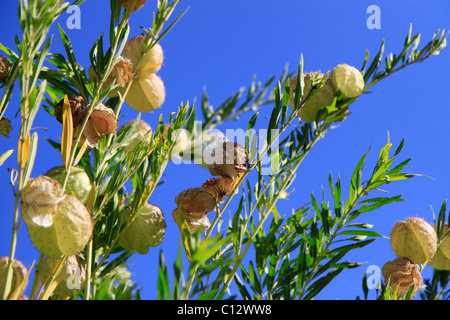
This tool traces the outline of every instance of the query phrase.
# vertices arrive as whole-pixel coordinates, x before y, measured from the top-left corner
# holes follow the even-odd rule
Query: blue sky
[[[183,0],[176,10],[174,17],[189,7],[188,12],[161,42],[165,57],[164,64],[159,73],[165,84],[167,96],[162,108],[142,116],[152,127],[156,126],[160,113],[166,121],[170,113],[176,111],[181,102],[198,102],[205,86],[211,105],[217,106],[243,86],[248,87],[254,75],[263,83],[272,75],[280,76],[287,62],[291,72],[297,69],[300,54],[304,55],[305,71],[328,71],[341,62],[361,68],[366,49],[375,56],[382,40],[386,41],[385,53],[400,53],[411,22],[413,34],[422,33],[421,47],[428,42],[437,30],[450,30],[450,1],[370,1],[226,0]],[[320,198],[322,185],[326,186],[329,173],[341,178],[344,189],[348,188],[348,182],[359,158],[372,146],[366,164],[366,174],[370,174],[380,149],[387,141],[388,131],[395,148],[405,137],[405,145],[398,161],[413,158],[405,171],[427,175],[435,179],[416,178],[391,184],[387,189],[390,196],[401,194],[406,201],[392,204],[360,217],[358,221],[373,224],[376,231],[388,237],[394,223],[411,216],[419,216],[432,223],[432,207],[437,213],[443,201],[449,197],[450,183],[449,161],[450,157],[448,121],[450,114],[450,91],[448,78],[450,55],[448,47],[439,55],[400,71],[372,87],[372,93],[360,97],[351,107],[353,114],[317,144],[300,167],[294,186],[295,191],[281,208],[298,208],[309,201],[311,192]],[[142,256],[137,254],[132,257],[130,269],[142,290],[142,298],[154,300],[159,249],[163,249],[170,270],[175,259],[179,242],[179,232],[171,217],[175,196],[185,189],[201,185],[210,176],[208,171],[198,166],[169,164],[164,179],[166,183],[156,190],[150,201],[162,209],[168,225],[165,238],[161,246]],[[348,256],[349,261],[368,262],[365,266],[345,271],[319,295],[317,299],[352,299],[362,294],[361,279],[368,265],[382,266],[386,261],[395,259],[388,239],[379,238],[374,243]],[[58,21],[71,39],[78,62],[87,69],[89,65],[89,50],[101,33],[109,29],[109,0],[87,0],[81,7],[81,29],[68,29],[65,21],[71,15],[64,13]],[[61,164],[60,155],[45,141],[45,137],[60,138],[61,126],[41,108],[35,122],[39,134],[38,154],[32,177],[43,174],[54,165]],[[17,167],[15,152],[0,169],[0,198],[3,205],[0,217],[0,257],[9,255],[13,208],[13,197],[7,169]],[[4,1],[0,23],[0,43],[14,49],[14,36],[20,34],[16,1]],[[28,238],[25,223],[20,228],[16,258],[28,266],[40,256]],[[141,33],[139,26],[150,26],[156,1],[149,0],[142,9],[132,15],[130,38]],[[14,114],[18,105],[17,90],[5,115],[14,121],[9,140],[0,135],[0,154],[16,146],[19,126]],[[370,15],[366,13],[368,5],[378,5],[381,13],[381,29],[367,29],[366,22]],[[245,128],[252,114],[248,114],[220,129]],[[50,52],[64,53],[56,28],[51,29],[55,34]],[[129,108],[123,108],[121,123],[135,118],[137,113]],[[267,105],[260,112],[269,117],[273,106]],[[423,277],[431,276],[431,267],[425,267]],[[261,129],[268,123],[258,122]]]

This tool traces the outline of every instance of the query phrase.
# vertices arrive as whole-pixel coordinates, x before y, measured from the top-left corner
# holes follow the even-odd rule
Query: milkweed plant
[[[18,11],[21,34],[16,36],[16,48],[8,48],[1,44],[0,71],[1,92],[0,109],[0,139],[8,139],[11,128],[10,117],[20,117],[20,132],[15,150],[0,150],[0,166],[14,153],[18,163],[9,169],[14,202],[13,221],[9,255],[0,258],[0,295],[2,299],[77,299],[88,300],[141,299],[137,284],[130,280],[127,263],[132,255],[156,253],[159,269],[149,275],[156,278],[156,299],[217,299],[270,300],[313,299],[344,270],[358,267],[363,263],[347,261],[348,253],[365,247],[381,236],[370,224],[355,222],[357,218],[391,203],[402,201],[401,196],[380,196],[379,189],[421,175],[403,172],[411,159],[399,160],[404,140],[394,149],[389,137],[369,175],[363,172],[368,152],[355,162],[353,174],[343,180],[330,174],[326,184],[331,196],[320,199],[311,194],[309,204],[284,213],[276,208],[280,200],[286,200],[302,162],[315,145],[341,122],[351,116],[352,104],[376,84],[398,71],[437,55],[446,47],[447,34],[438,30],[426,45],[421,46],[419,34],[413,35],[410,27],[400,53],[384,55],[385,41],[372,59],[367,50],[360,69],[343,62],[327,72],[304,72],[306,62],[300,54],[298,66],[291,70],[286,66],[280,78],[271,77],[264,83],[253,81],[248,88],[233,94],[217,108],[210,105],[205,91],[197,105],[185,102],[163,122],[166,94],[164,80],[158,73],[163,68],[164,50],[160,43],[188,12],[178,12],[177,6],[182,0],[158,0],[151,24],[136,32],[132,17],[147,1],[127,0],[110,0],[109,43],[100,35],[89,52],[90,66],[79,65],[69,36],[59,27],[59,34],[50,34],[50,27],[70,5],[81,5],[83,0],[73,2],[33,0],[19,0]],[[412,217],[396,224],[390,236],[393,251],[399,257],[383,266],[383,281],[375,297],[381,300],[410,299],[417,295],[425,299],[449,299],[447,288],[450,266],[450,245],[445,201],[434,222]],[[161,184],[169,161],[189,161],[208,170],[210,179],[194,181],[189,189],[173,194],[173,212],[162,212],[152,195]],[[40,136],[35,119],[40,108],[60,127],[60,136],[45,138],[62,158],[48,160],[51,166],[45,175],[36,176],[33,171]],[[16,253],[18,230],[27,228],[29,238],[40,255],[38,261],[26,267]],[[247,127],[233,140],[217,128],[234,121],[242,114],[251,115]],[[166,241],[178,241],[179,249],[171,282],[162,246]],[[136,119],[120,125],[120,115],[127,107],[139,111]],[[144,112],[159,118],[157,128],[152,128],[141,117]],[[167,225],[175,226],[179,232],[179,239],[164,238]],[[52,54],[50,47],[58,37],[66,52]],[[421,272],[425,267],[433,269],[433,279],[422,279]],[[272,108],[270,117],[258,116],[263,107]],[[19,107],[9,103],[13,94],[21,98]],[[367,299],[367,281],[362,281],[363,297]],[[268,157],[270,168],[261,165]],[[27,287],[31,295],[23,295]]]

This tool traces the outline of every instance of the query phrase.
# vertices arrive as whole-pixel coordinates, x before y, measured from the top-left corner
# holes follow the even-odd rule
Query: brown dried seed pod
[[[316,120],[317,115],[321,108],[328,106],[332,103],[335,96],[335,89],[332,84],[328,79],[321,89],[313,96],[309,98],[300,109],[299,113],[299,117],[304,120],[308,122],[312,122]],[[304,80],[303,97],[302,101],[306,99],[309,95],[312,89],[324,76],[321,72],[313,72],[311,73],[306,73],[304,76]],[[295,106],[294,101],[294,89],[296,84],[298,80],[298,76],[295,76],[290,82],[290,103],[293,108]],[[318,120],[323,120],[324,116],[322,118]]]
[[[443,270],[450,270],[450,236],[448,235],[449,229],[448,224],[445,222],[441,238],[438,242],[438,246],[433,258],[427,263],[431,266],[436,269]]]
[[[414,297],[422,286],[423,280],[420,274],[415,265],[412,261],[405,257],[399,257],[392,261],[387,262],[382,269],[382,273],[385,280],[385,284],[390,286],[393,291],[397,291],[400,298],[405,297],[410,288],[410,287],[414,285],[413,291],[411,297]]]
[[[23,282],[28,271],[25,267],[21,262],[17,260],[13,260],[12,266],[13,272],[11,285],[8,297],[12,297],[12,295],[19,297],[22,295],[26,288],[27,282],[23,283]],[[0,297],[2,297],[4,293],[5,288],[6,278],[9,261],[9,257],[0,257]],[[18,290],[18,292],[14,291]]]
[[[162,48],[159,43],[154,44],[148,52],[143,55],[143,47],[145,42],[146,36],[144,35],[139,35],[127,41],[127,42],[124,48],[124,57],[130,60],[133,66],[133,69],[139,78],[144,78],[159,71],[163,62],[163,52]]]
[[[0,55],[0,83],[4,83],[7,78],[11,68],[11,64],[8,59],[7,59],[3,56]]]
[[[78,255],[73,255],[68,257],[67,257],[64,263],[57,279],[57,285],[53,292],[60,297],[71,297],[80,293],[84,288],[86,277],[86,272]],[[39,275],[41,282],[45,282],[52,270],[58,262],[59,258],[46,257],[46,258],[40,260],[37,266],[37,271],[39,271]]]
[[[96,146],[98,141],[102,138],[104,134],[111,134],[117,130],[118,124],[116,117],[112,109],[101,104],[96,106],[92,112],[83,133],[88,141],[90,146],[92,147]]]
[[[126,97],[125,99],[128,105],[133,109],[139,112],[150,112],[160,107],[164,103],[165,99],[165,89],[164,84],[160,77],[154,74],[151,74],[143,78],[139,77],[135,78],[132,82]]]
[[[208,192],[199,187],[195,187],[186,190],[178,194],[175,199],[178,208],[182,210],[185,214],[198,213],[202,213],[211,211],[215,210],[216,204],[215,197]]]
[[[177,208],[172,213],[173,218],[176,224],[180,226],[180,223],[179,214],[183,214],[185,220],[187,224],[191,234],[194,234],[197,230],[201,228],[203,230],[201,231],[206,231],[211,225],[208,217],[206,213],[198,213],[191,215],[183,213],[182,211]]]
[[[9,138],[9,133],[12,129],[11,122],[11,120],[5,117],[0,117],[0,135],[2,135],[6,137],[7,138]]]
[[[115,82],[119,86],[109,92],[108,97],[117,97],[121,93],[122,95],[128,83],[132,81],[133,77],[133,69],[131,63],[128,59],[122,58],[115,65],[112,71],[108,77],[103,84],[103,88],[109,87],[115,79]],[[91,79],[95,77],[99,81],[99,76],[94,70],[92,66],[89,69],[88,74]]]
[[[138,11],[146,2],[146,0],[137,0],[137,1],[134,8],[133,7],[132,11]],[[123,8],[127,8],[128,4],[129,1],[133,1],[131,0],[121,0],[121,4]]]
[[[165,235],[166,225],[162,211],[157,207],[151,204],[147,203],[140,208],[135,217],[124,233],[119,239],[119,245],[126,249],[135,251],[140,254],[146,254],[149,250],[149,248],[158,246],[162,241]],[[129,217],[132,213],[130,209],[125,209],[121,214],[121,223],[127,223]]]
[[[406,257],[416,264],[423,264],[430,260],[436,251],[437,245],[437,236],[433,227],[424,220],[416,217],[413,217],[397,223],[391,231],[391,246],[395,254],[400,257]]]
[[[231,196],[233,193],[235,182],[233,179],[219,176],[221,177],[208,179],[205,183],[203,183],[201,188],[213,195],[214,197],[218,196],[219,200],[223,201],[222,197],[225,196]]]
[[[84,107],[84,99],[80,96],[68,96],[68,98],[70,106],[72,112],[72,116],[73,126],[74,128],[81,124],[84,119],[85,112]],[[63,109],[64,99],[63,99],[55,106],[54,110],[54,114],[58,122],[63,123]]]
[[[204,153],[205,163],[206,163],[210,173],[214,176],[220,176],[233,179],[238,175],[246,171],[247,171],[248,154],[246,149],[241,144],[227,141],[223,143],[219,142],[218,144],[214,143],[214,142],[205,147]]]

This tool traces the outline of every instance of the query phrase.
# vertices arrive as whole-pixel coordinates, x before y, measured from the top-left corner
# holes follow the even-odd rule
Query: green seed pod
[[[414,286],[411,298],[415,296],[422,285],[423,280],[420,274],[415,265],[412,261],[407,258],[403,257],[399,257],[392,261],[387,262],[382,269],[382,273],[385,280],[385,284],[389,286],[393,291],[397,291],[399,297],[401,298],[405,297],[409,290],[411,286],[415,285]]]
[[[53,292],[55,294],[62,297],[71,297],[80,293],[84,288],[86,277],[86,273],[80,259],[76,254],[71,256],[67,257],[55,281],[57,281],[57,285]],[[59,258],[46,257],[45,259],[41,259],[37,266],[37,271],[39,271],[40,280],[44,283],[59,260]]]
[[[163,214],[159,208],[146,202],[139,210],[124,233],[119,239],[119,245],[128,250],[133,250],[140,254],[146,254],[149,250],[149,248],[158,246],[163,240],[165,233],[166,225]],[[123,225],[127,223],[132,212],[128,208],[121,213],[121,221]]]
[[[25,193],[23,196],[22,207],[22,214],[24,219],[27,224],[29,235],[33,243],[40,252],[50,257],[59,257],[62,255],[72,256],[84,248],[91,236],[93,227],[92,218],[84,205],[76,198],[69,195],[54,194],[51,192],[54,188],[58,193],[62,189],[59,183],[55,180],[45,176],[31,180],[24,189]],[[49,205],[47,199],[63,199],[59,201],[53,201]],[[46,206],[38,205],[47,202]],[[48,183],[48,181],[53,181],[53,183]]]
[[[75,166],[76,167],[72,167],[71,172],[68,179],[66,187],[66,193],[74,196],[80,200],[84,204],[88,203],[87,202],[88,195],[91,189],[91,183],[89,177],[83,169]],[[48,171],[45,175],[52,178],[56,180],[61,184],[63,183],[66,171],[64,166],[60,166],[52,169]]]
[[[365,84],[364,79],[360,71],[354,67],[346,64],[340,64],[335,67],[332,72],[330,78],[332,84],[336,91],[340,91],[344,98],[344,99],[348,99],[355,98],[362,94]]]
[[[395,254],[400,257],[406,257],[416,264],[423,264],[430,260],[436,251],[437,245],[437,236],[433,227],[424,220],[416,217],[413,217],[397,223],[391,231],[391,246]]]
[[[14,260],[12,264],[13,273],[12,276],[11,286],[8,297],[21,297],[26,288],[27,282],[23,283],[27,273],[27,270],[23,264],[18,260]],[[8,266],[9,261],[9,257],[0,257],[0,297],[2,297],[4,293]]]
[[[449,228],[447,222],[444,226],[441,239],[438,242],[438,246],[433,258],[427,263],[431,266],[436,269],[443,270],[450,270],[450,237],[447,233],[449,232]]]

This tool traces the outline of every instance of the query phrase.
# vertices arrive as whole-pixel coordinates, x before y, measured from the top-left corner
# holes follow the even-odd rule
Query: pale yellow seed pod
[[[139,77],[134,79],[129,89],[129,91],[125,99],[128,105],[133,109],[139,112],[150,112],[160,107],[164,103],[165,99],[165,89],[164,84],[160,77],[154,74],[151,74],[144,78]]]
[[[175,144],[172,149],[170,155],[169,159],[180,158],[181,158],[183,152],[187,150],[191,147],[191,143],[189,133],[187,130],[183,129],[177,129],[172,132],[172,136],[171,139],[175,141],[175,136],[177,136],[176,139]],[[167,135],[170,125],[165,123],[164,128],[164,133]]]
[[[413,217],[397,223],[391,231],[391,246],[395,254],[400,257],[406,257],[416,264],[423,264],[427,262],[432,258],[436,251],[437,245],[437,236],[433,227],[424,220],[416,217]]]
[[[389,286],[394,292],[397,291],[399,299],[405,297],[411,287],[414,286],[411,296],[411,298],[416,296],[418,291],[422,286],[423,280],[420,274],[415,265],[412,261],[407,258],[403,257],[399,257],[392,261],[387,262],[382,269],[382,273],[385,280],[385,284]]]
[[[344,98],[345,99],[355,98],[362,94],[365,85],[364,78],[360,71],[354,67],[347,64],[340,64],[335,67],[332,71],[330,78],[332,84],[336,91],[340,91]]]
[[[335,89],[329,80],[327,80],[321,89],[313,96],[308,99],[300,109],[299,113],[299,117],[307,122],[315,122],[317,115],[321,108],[331,105],[335,96]],[[321,72],[313,72],[311,73],[306,73],[304,76],[304,85],[303,92],[302,101],[306,100],[310,94],[314,84],[318,83],[324,76]],[[295,106],[294,99],[294,92],[295,86],[298,80],[298,76],[296,76],[290,80],[290,103],[293,108]],[[324,119],[325,114],[321,119],[318,119],[319,121]]]
[[[148,75],[153,74],[159,71],[163,62],[163,52],[162,48],[159,43],[154,44],[150,50],[147,53],[143,54],[143,48],[146,36],[142,35],[139,35],[127,41],[123,53],[124,57],[130,60],[133,66],[133,69],[139,78],[146,78]]]
[[[135,218],[131,221],[129,226],[119,239],[119,245],[128,250],[132,250],[140,254],[146,254],[149,250],[149,248],[158,246],[163,240],[165,235],[166,225],[162,211],[157,207],[146,202],[139,210],[136,214]],[[131,210],[127,209],[121,213],[121,222],[125,225],[129,220],[131,214],[132,214]]]
[[[86,273],[80,259],[76,254],[71,256],[67,257],[57,278],[57,285],[53,292],[55,294],[61,297],[71,297],[80,293],[84,288],[86,277]],[[59,258],[46,257],[45,259],[40,260],[37,266],[37,271],[39,271],[41,282],[45,282],[52,270],[58,262]]]
[[[138,143],[142,141],[148,131],[151,130],[151,126],[146,122],[144,120],[140,120],[138,126],[138,130],[135,136],[132,137],[130,141],[127,141],[127,145],[125,148],[125,152],[127,153],[131,151],[135,148]],[[119,131],[123,130],[127,127],[133,125],[134,121],[135,120],[133,120],[126,123],[121,127]]]
[[[13,260],[12,267],[13,272],[12,277],[11,285],[8,296],[9,298],[16,297],[20,298],[25,290],[26,289],[27,281],[24,284],[24,280],[28,271],[25,267],[21,262],[17,260]],[[4,292],[5,288],[9,257],[0,257],[0,297],[3,297]]]
[[[443,227],[442,238],[438,242],[438,246],[436,251],[433,257],[428,263],[433,268],[441,270],[450,270],[450,236],[448,235],[449,229],[447,222]]]
[[[89,177],[81,167],[73,166],[67,182],[66,189],[66,194],[72,195],[79,199],[83,204],[87,204],[88,195],[91,189],[91,183]],[[45,175],[52,178],[56,180],[61,184],[63,183],[66,173],[65,166],[60,166],[52,169],[48,171]]]

